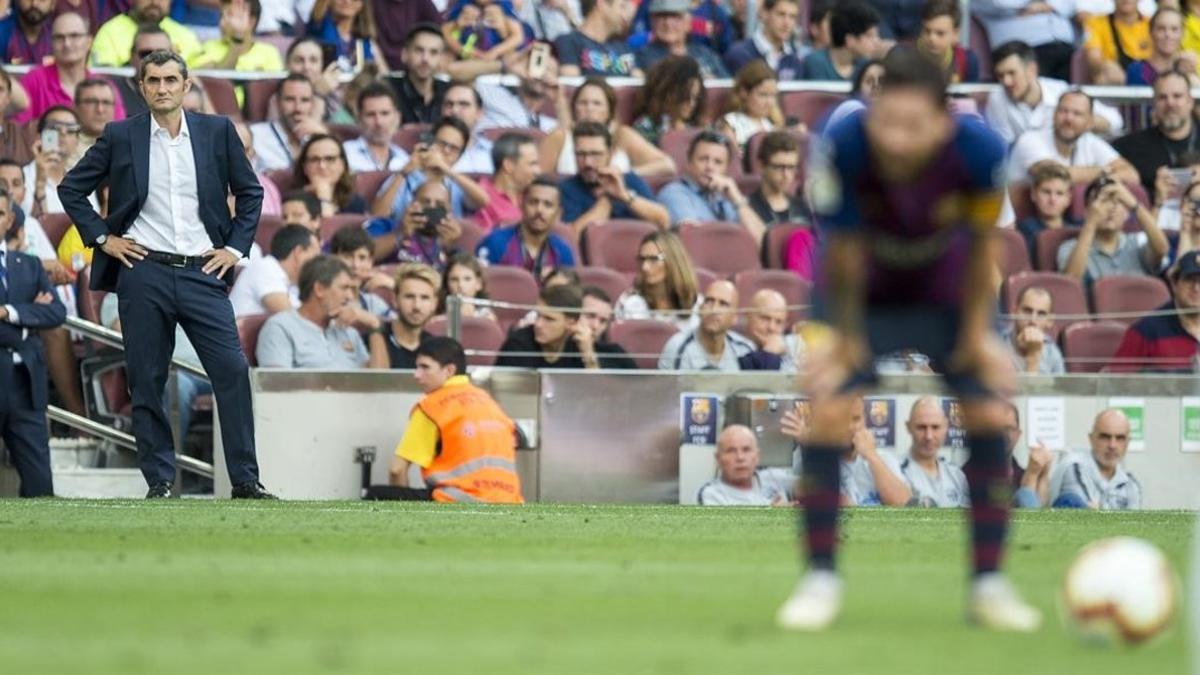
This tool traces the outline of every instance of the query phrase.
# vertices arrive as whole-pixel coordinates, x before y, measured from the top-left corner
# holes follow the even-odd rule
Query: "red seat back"
[[[787,244],[793,233],[807,226],[799,224],[780,224],[772,227],[768,230],[764,239],[762,256],[765,267],[771,269],[784,269],[784,258]]]
[[[369,205],[376,197],[383,184],[393,173],[389,171],[366,171],[358,173],[354,176],[354,192],[363,197]]]
[[[1036,286],[1046,289],[1053,299],[1053,315],[1074,315],[1073,318],[1056,319],[1052,331],[1054,339],[1068,324],[1090,320],[1084,317],[1089,315],[1086,298],[1081,282],[1073,278],[1053,272],[1023,272],[1008,278],[1004,283],[1004,296],[1008,313],[1015,313],[1018,298],[1025,288]]]
[[[322,244],[328,242],[337,231],[348,226],[355,226],[360,227],[365,223],[367,216],[363,214],[337,214],[337,215],[322,217],[320,227],[320,237]]]
[[[255,234],[255,241],[262,250],[264,255],[270,254],[270,244],[273,237],[283,226],[283,222],[281,217],[277,216],[261,215]]]
[[[614,302],[630,287],[629,279],[624,275],[614,270],[600,267],[583,266],[575,268],[583,286],[595,286],[604,290]]]
[[[1058,229],[1049,229],[1039,232],[1036,238],[1036,261],[1038,270],[1048,272],[1057,272],[1057,252],[1062,243],[1068,240],[1077,237],[1079,232],[1078,228],[1060,228]]]
[[[247,83],[245,91],[245,109],[247,121],[258,122],[267,120],[269,112],[271,99],[274,95],[279,85],[281,80],[257,80]]]
[[[1062,341],[1067,371],[1071,373],[1096,373],[1110,365],[1110,360],[1116,352],[1127,329],[1126,324],[1110,321],[1076,323],[1069,326],[1062,332]]]
[[[210,99],[217,114],[228,116],[236,120],[242,120],[242,112],[238,102],[233,83],[228,80],[202,76],[200,80],[204,91]]]
[[[993,67],[991,55],[991,48],[986,31],[981,21],[972,15],[970,18],[969,31],[968,49],[976,55],[980,69],[980,80],[986,82],[993,81]]]
[[[680,229],[679,236],[694,265],[711,270],[721,276],[728,278],[741,271],[761,268],[759,245],[745,228],[740,223],[720,222],[711,222],[699,224],[688,224]]]
[[[524,306],[519,308],[497,308],[493,310],[500,322],[502,329],[506,331],[528,313],[538,300],[539,290],[538,283],[528,271],[521,267],[492,265],[483,269],[489,297],[494,300],[518,304]]]
[[[1032,187],[1028,181],[1015,181],[1008,184],[1008,195],[1013,208],[1015,222],[1019,222],[1025,218],[1035,214],[1035,209],[1032,200]]]
[[[1172,294],[1166,283],[1157,277],[1120,275],[1104,277],[1094,282],[1091,289],[1094,311],[1103,319],[1126,325],[1132,324],[1141,317],[1135,315],[1111,317],[1102,316],[1111,313],[1129,313],[1133,314],[1149,312],[1162,306],[1170,300]]]
[[[266,174],[277,187],[282,195],[295,188],[302,187],[294,185],[293,176],[293,171],[290,167],[286,169],[267,170]]]
[[[814,128],[822,117],[847,98],[845,95],[827,92],[807,91],[792,91],[782,93],[780,97],[780,104],[784,116],[797,118],[810,128]]]
[[[673,323],[651,319],[628,319],[614,322],[609,331],[609,336],[612,341],[622,346],[632,356],[640,369],[655,369],[666,342],[679,330]]]
[[[270,315],[264,314],[242,316],[236,320],[239,338],[243,350],[250,366],[257,366],[256,353],[257,342],[260,331]]]
[[[997,245],[997,262],[1002,276],[1006,278],[1018,273],[1031,270],[1028,247],[1024,237],[1018,230],[1007,228],[996,229]]]
[[[468,365],[477,366],[491,366],[496,362],[497,353],[505,340],[505,335],[498,323],[490,319],[464,315],[460,320],[460,333],[458,340],[465,350],[483,352],[476,354],[468,354],[467,359]],[[434,335],[443,336],[448,334],[448,318],[442,315],[433,318],[425,325],[425,330]]]
[[[362,131],[359,126],[351,124],[331,124],[326,125],[330,134],[334,136],[339,140],[343,142],[358,138],[362,135]]]
[[[65,213],[48,213],[41,216],[38,220],[43,230],[54,247],[57,249],[66,233],[72,225],[70,217]]]
[[[583,232],[583,247],[586,254],[584,262],[589,265],[609,268],[622,272],[636,273],[639,267],[637,256],[642,238],[658,229],[652,224],[641,220],[615,219],[589,225]]]
[[[393,142],[411,154],[413,151],[421,135],[426,132],[431,131],[431,125],[425,124],[409,124],[401,127],[393,137]]]
[[[789,307],[788,316],[789,325],[808,316],[808,310],[798,308],[807,305],[811,302],[812,284],[794,273],[784,270],[749,270],[735,275],[735,281],[739,294],[739,306],[744,309],[750,307],[753,295],[763,289],[772,289],[783,295]]]

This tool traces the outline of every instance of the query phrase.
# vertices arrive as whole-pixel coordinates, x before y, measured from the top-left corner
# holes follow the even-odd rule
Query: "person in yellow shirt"
[[[523,503],[515,456],[517,441],[516,426],[487,392],[471,384],[466,372],[466,360],[462,346],[451,337],[430,337],[417,348],[415,377],[426,395],[415,406],[390,468],[390,481],[395,493],[392,498],[468,503]],[[420,467],[425,488],[410,488],[408,481],[410,466],[414,464]]]
[[[1126,71],[1132,61],[1148,59],[1151,53],[1150,20],[1139,13],[1137,0],[1116,0],[1114,12],[1110,15],[1097,15],[1089,17],[1084,25],[1085,34],[1084,49],[1091,83],[1099,85],[1124,85],[1126,81]]]
[[[1184,33],[1182,42],[1183,50],[1192,52],[1200,53],[1200,0],[1183,0],[1180,4],[1184,19]]]
[[[171,0],[134,0],[128,13],[118,15],[103,24],[95,34],[92,50],[92,63],[98,66],[122,66],[128,64],[131,58],[133,44],[139,25],[146,24],[158,25],[170,38],[174,50],[189,63],[201,53],[201,44],[192,31],[168,16]]]
[[[255,33],[261,16],[262,8],[260,0],[221,0],[220,37],[203,43],[201,54],[195,59],[194,68],[201,69],[274,72],[284,71],[283,59],[275,45],[255,40]],[[244,103],[244,87],[240,86],[235,89],[239,106]]]

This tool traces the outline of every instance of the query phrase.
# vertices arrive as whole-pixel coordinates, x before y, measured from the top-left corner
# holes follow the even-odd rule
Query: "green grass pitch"
[[[1070,555],[1090,540],[1122,533],[1146,538],[1163,547],[1183,574],[1195,516],[1182,513],[1020,513],[1007,560],[1019,588],[1048,614],[1047,626],[1034,636],[994,635],[968,627],[962,619],[966,542],[961,511],[861,510],[847,514],[843,526],[847,606],[836,629],[816,636],[781,633],[772,624],[773,612],[792,587],[798,568],[791,510],[539,505],[505,509],[369,503],[94,502],[61,500],[44,502],[0,501],[0,672],[16,675],[174,673],[225,675],[280,673],[699,674],[954,674],[1156,675],[1186,672],[1185,632],[1180,625],[1160,643],[1139,649],[1089,647],[1074,640],[1055,618],[1055,593]]]

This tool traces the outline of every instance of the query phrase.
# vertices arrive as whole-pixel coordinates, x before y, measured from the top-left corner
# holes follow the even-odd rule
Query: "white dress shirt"
[[[494,173],[494,168],[491,154],[493,142],[480,134],[478,129],[472,133],[472,138],[467,147],[453,167],[456,172],[471,174],[485,174],[490,175]]]
[[[250,128],[252,134],[255,157],[254,168],[256,172],[287,169],[293,166],[294,158],[287,141],[287,131],[279,121],[266,121],[253,124]]]
[[[1050,127],[1053,123],[1053,114],[1060,97],[1070,89],[1072,85],[1060,80],[1040,76],[1037,80],[1042,93],[1040,102],[1034,107],[1023,102],[1011,100],[1001,86],[990,91],[984,111],[985,120],[991,128],[1004,138],[1010,146],[1025,131]],[[1093,114],[1108,121],[1111,135],[1119,135],[1124,128],[1124,119],[1117,109],[1098,101],[1094,101]]]
[[[262,301],[268,295],[281,293],[287,294],[293,308],[298,308],[300,304],[298,287],[289,280],[286,272],[274,256],[265,256],[246,265],[235,281],[229,296],[236,317],[268,313]]]
[[[411,155],[395,143],[389,144],[389,154],[386,166],[381,166],[371,152],[365,136],[343,142],[343,147],[346,154],[350,171],[355,173],[373,171],[401,171],[409,161]]]
[[[1068,155],[1064,156],[1057,149],[1053,128],[1045,128],[1026,132],[1021,135],[1011,149],[1009,164],[1009,181],[1028,180],[1028,171],[1036,162],[1047,159],[1054,159],[1069,167],[1103,167],[1121,157],[1108,143],[1092,132],[1085,132],[1077,139]]]
[[[197,172],[186,115],[181,115],[180,133],[174,139],[151,115],[147,196],[143,207],[125,236],[150,250],[196,257],[212,249],[214,245],[199,216]]]

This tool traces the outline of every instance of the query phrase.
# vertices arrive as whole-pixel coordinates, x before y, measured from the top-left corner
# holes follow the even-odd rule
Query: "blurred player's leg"
[[[847,429],[850,425],[850,407],[858,401],[849,397],[839,397],[828,400],[813,402],[809,438],[802,446],[801,491],[800,499],[801,511],[800,527],[807,544],[808,570],[776,616],[780,627],[796,630],[821,630],[835,620],[841,609],[842,583],[837,575],[835,562],[840,495],[840,458],[849,450]]]
[[[1005,405],[999,398],[988,397],[964,401],[970,459],[963,468],[969,484],[973,577],[968,612],[969,618],[983,627],[1011,631],[1033,631],[1040,625],[1040,613],[1022,600],[1017,592],[999,572],[1007,535],[1011,498],[1007,469],[1006,442],[1003,431]]]

